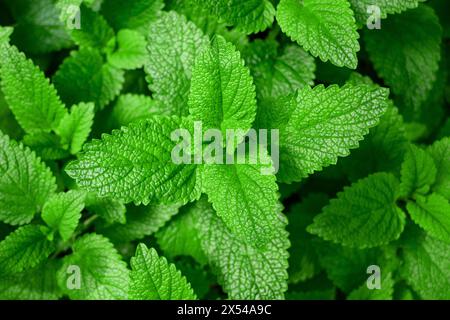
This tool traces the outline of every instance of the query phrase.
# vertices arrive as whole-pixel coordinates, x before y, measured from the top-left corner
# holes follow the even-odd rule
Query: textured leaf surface
[[[124,224],[126,221],[126,208],[124,204],[120,201],[115,200],[107,197],[99,197],[95,194],[91,193],[88,193],[85,200],[85,205],[88,210],[97,214],[104,220],[108,223],[117,223]]]
[[[423,150],[413,145],[411,145],[408,153],[405,158],[404,162],[401,169],[401,195],[407,196],[416,193],[426,195],[429,191],[431,186],[434,182],[436,178],[436,174],[437,170],[432,157]]]
[[[428,152],[432,157],[434,161],[435,165],[437,169],[436,175],[436,179],[432,187],[434,191],[441,194],[450,200],[450,138],[445,138],[436,142],[432,146],[428,148]]]
[[[225,21],[229,24],[246,33],[255,33],[264,30],[271,25],[274,19],[275,10],[270,0],[213,0],[201,1],[197,0],[197,2],[204,6],[208,7],[211,11],[213,13]]]
[[[3,42],[8,42],[9,40],[9,38],[13,31],[13,29],[12,27],[8,27],[0,26],[0,43]]]
[[[122,261],[121,257],[108,239],[96,234],[87,234],[77,240],[72,247],[72,254],[64,258],[63,265],[58,272],[58,282],[60,286],[71,299],[78,300],[94,300],[127,299],[129,280],[129,271],[126,266],[126,263]],[[76,276],[68,272],[70,266],[78,266],[81,274],[80,284],[80,288],[75,290],[70,290],[66,285],[72,280],[68,277]]]
[[[64,106],[61,102],[54,87],[49,82],[45,77],[44,73],[35,66],[31,60],[27,60],[24,54],[19,52],[16,47],[5,44],[0,44],[0,74],[2,89],[8,104],[22,128],[27,132],[44,131],[49,131],[57,126],[59,122],[66,112]]]
[[[148,61],[144,66],[150,82],[149,88],[154,92],[154,99],[160,103],[170,114],[179,115],[188,115],[187,101],[191,82],[192,69],[195,58],[208,46],[208,39],[192,22],[188,22],[185,17],[174,12],[161,14],[161,18],[151,24],[148,34]]]
[[[277,229],[278,233],[261,247],[246,243],[239,238],[232,234],[206,201],[204,198],[197,203],[200,209],[192,211],[195,216],[203,249],[213,270],[216,274],[220,283],[230,299],[282,299],[287,288],[288,249],[289,245],[288,234],[284,229],[285,223],[281,221],[282,217],[278,220],[274,221],[272,227]]]
[[[59,233],[64,241],[67,241],[72,235],[78,224],[84,205],[85,193],[72,190],[65,193],[59,193],[50,198],[43,207],[42,213],[42,217],[48,226]]]
[[[58,263],[53,260],[49,260],[32,269],[18,273],[7,275],[4,274],[0,275],[0,299],[13,300],[55,300],[61,297],[62,293],[57,284],[56,278],[56,274]]]
[[[400,13],[409,9],[416,8],[420,2],[423,2],[427,0],[349,0],[352,8],[355,14],[356,21],[361,25],[366,25],[368,18],[374,13],[368,13],[368,7],[374,5],[379,7],[380,9],[381,18],[386,18],[388,14],[393,14]],[[383,22],[380,23],[383,25]]]
[[[164,226],[178,211],[179,205],[171,205],[167,206],[163,205],[150,205],[148,206],[129,207],[127,211],[126,220],[126,224],[114,224],[105,228],[101,228],[100,232],[106,235],[107,237],[116,242],[126,242],[141,239],[154,233]]]
[[[38,225],[27,225],[17,229],[0,242],[0,274],[18,273],[24,270],[30,269],[36,266],[45,260],[55,249],[54,244],[48,240]]]
[[[278,189],[274,175],[265,175],[261,173],[262,165],[240,164],[233,165],[205,165],[203,175],[203,185],[208,197],[217,213],[222,219],[224,223],[236,237],[256,246],[262,245],[279,233],[277,224],[279,207],[278,198]],[[221,189],[221,193],[216,191]]]
[[[285,127],[280,129],[280,170],[278,175],[279,181],[286,182],[298,181],[312,173],[336,162],[339,156],[347,156],[350,150],[358,147],[359,142],[372,126],[376,125],[387,107],[386,101],[388,93],[386,89],[363,85],[346,85],[341,88],[334,85],[326,88],[321,85],[313,89],[306,87],[300,90],[297,95],[295,105]]]
[[[426,197],[420,196],[416,196],[416,202],[410,201],[408,202],[407,207],[409,213],[412,219],[424,229],[432,236],[437,239],[450,243],[450,205],[449,201],[439,194],[434,193]]]
[[[369,55],[379,76],[390,86],[395,94],[401,97],[402,105],[415,111],[426,98],[434,83],[440,57],[441,28],[437,17],[429,7],[423,5],[416,9],[409,10],[399,15],[395,15],[384,21],[381,30],[366,30],[365,39]]]
[[[109,127],[115,129],[119,129],[120,127],[129,125],[130,123],[149,118],[153,115],[157,114],[161,115],[166,114],[158,107],[153,99],[144,95],[126,94],[119,96],[119,97],[109,117],[108,122]]]
[[[185,164],[176,165],[172,160],[171,153],[175,145],[170,136],[172,131],[184,127],[188,129],[187,123],[176,117],[154,117],[152,119],[125,127],[120,131],[114,131],[112,135],[104,135],[102,140],[95,140],[87,144],[78,160],[68,165],[66,170],[72,177],[76,179],[79,186],[102,196],[109,196],[116,199],[122,200],[126,203],[133,201],[146,204],[151,203],[168,203],[187,202],[198,198],[200,194],[200,185],[199,174],[195,165]]]
[[[335,65],[340,67],[345,66],[355,69],[358,63],[356,54],[360,49],[358,41],[359,36],[356,30],[356,25],[353,13],[347,0],[306,0],[302,1],[294,0],[281,0],[277,9],[277,19],[283,31],[292,39],[297,42],[306,50],[310,52],[313,56],[318,57],[324,62],[329,60]]]
[[[158,256],[156,250],[152,248],[148,249],[144,244],[139,244],[137,248],[136,254],[131,260],[131,265],[129,298],[136,300],[192,300],[197,298],[190,285],[173,264],[168,264],[166,258]]]
[[[118,49],[113,53],[109,56],[108,61],[114,66],[118,68],[129,69],[135,69],[139,68],[143,66],[147,58],[146,40],[145,37],[136,31],[124,29],[124,30],[119,31],[117,35]]]
[[[423,299],[450,299],[450,245],[428,236],[412,243],[405,248],[404,255],[405,263],[403,269],[407,282],[412,286],[414,290],[418,292]]]
[[[194,215],[189,212],[192,210],[198,210],[198,206],[191,204],[190,206],[184,207],[180,213],[174,218],[163,228],[156,233],[157,242],[163,251],[165,256],[171,259],[176,257],[185,255],[193,257],[200,264],[206,264],[207,260],[205,255],[201,246],[200,237],[197,231],[196,221]]]
[[[62,98],[69,106],[81,102],[95,102],[97,108],[102,108],[117,96],[122,88],[124,80],[123,71],[116,68],[108,64],[104,64],[101,54],[96,50],[89,48],[85,48],[79,51],[72,52],[70,57],[66,58],[59,68],[53,79],[56,87]]]
[[[81,150],[83,145],[88,137],[92,127],[94,118],[94,109],[95,107],[93,103],[80,103],[80,104],[72,106],[70,113],[65,115],[61,121],[56,131],[61,138],[61,144],[69,150],[71,154],[77,154]]]
[[[121,29],[130,29],[137,30],[146,35],[148,31],[148,27],[151,22],[155,20],[159,11],[163,6],[164,4],[162,0],[135,0],[131,1],[113,0],[104,0],[102,6],[102,13],[108,21],[114,28],[117,31]]]
[[[307,228],[309,232],[317,235],[326,240],[330,240],[337,243],[348,246],[362,248],[380,246],[398,238],[403,230],[405,222],[405,214],[396,205],[395,201],[397,200],[399,184],[397,180],[392,174],[382,173],[377,173],[359,181],[338,194],[337,198],[330,201],[329,205],[323,209],[323,212],[314,219],[314,223]]]
[[[55,180],[50,171],[29,149],[11,140],[0,132],[0,220],[13,225],[22,224],[30,222],[36,212],[40,210],[47,199],[56,189]]]
[[[90,9],[83,4],[80,11],[80,28],[72,31],[71,35],[75,42],[81,47],[87,47],[96,48],[100,50],[107,49],[108,46],[112,46],[114,43],[114,32],[103,17],[99,14]]]
[[[192,82],[189,97],[189,111],[195,120],[201,120],[204,128],[210,128],[221,129],[224,135],[227,129],[242,129],[246,130],[250,129],[256,113],[256,107],[255,90],[249,70],[245,67],[238,51],[221,36],[217,36],[212,43],[210,48],[206,50],[196,59],[194,67],[192,71]]]

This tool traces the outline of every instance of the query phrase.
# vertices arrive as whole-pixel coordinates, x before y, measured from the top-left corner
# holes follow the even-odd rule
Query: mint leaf
[[[444,138],[434,143],[432,146],[430,146],[427,151],[433,159],[437,170],[436,173],[436,178],[434,183],[432,186],[433,191],[441,194],[449,200],[450,200],[450,138]]]
[[[63,263],[57,274],[59,285],[70,298],[76,300],[98,300],[121,299],[127,299],[129,280],[129,271],[126,266],[126,263],[122,261],[121,257],[108,239],[96,234],[87,234],[77,240],[72,247],[72,254],[64,258]],[[71,289],[67,285],[71,281],[70,277],[76,276],[70,273],[70,266],[78,266],[80,273],[80,289]]]
[[[418,292],[423,299],[439,299],[446,300],[450,298],[450,267],[449,262],[450,244],[440,241],[429,236],[421,236],[406,244],[404,251],[404,258],[405,262],[402,269],[402,273],[407,282],[411,285],[416,292]]]
[[[122,224],[126,223],[126,209],[125,205],[121,202],[110,198],[104,197],[99,197],[93,193],[88,193],[86,196],[85,203],[86,209],[98,215],[109,224],[110,223],[118,223]]]
[[[60,124],[55,130],[61,138],[61,144],[65,146],[69,150],[71,154],[77,154],[81,150],[83,145],[88,137],[94,120],[94,109],[95,107],[93,103],[80,103],[80,104],[72,106],[70,113],[65,115],[61,120]]]
[[[42,218],[46,223],[54,232],[58,232],[63,240],[66,241],[72,236],[78,224],[82,211],[84,207],[85,193],[72,190],[65,193],[59,193],[51,197],[44,206],[42,212]]]
[[[174,12],[162,13],[159,19],[151,24],[147,39],[148,43],[148,60],[145,66],[145,70],[148,76],[150,90],[154,92],[153,98],[170,114],[183,116],[188,114],[188,109],[187,104],[189,91],[191,83],[192,69],[195,58],[208,46],[208,39],[192,22],[188,22],[185,17]]]
[[[41,230],[39,225],[28,225],[20,227],[13,232],[0,242],[0,273],[2,274],[17,273],[34,267],[41,263],[55,250],[54,243],[50,242]]]
[[[27,60],[24,54],[19,52],[16,47],[5,44],[0,44],[0,69],[1,87],[8,105],[23,129],[28,132],[44,131],[48,132],[56,127],[66,112],[64,106],[61,102],[54,87],[49,82],[45,77],[44,73],[35,66],[31,60]]]
[[[230,231],[222,221],[214,212],[204,198],[197,202],[198,210],[191,211],[197,224],[202,247],[214,272],[218,276],[218,280],[227,294],[229,299],[282,299],[287,288],[288,249],[289,245],[288,235],[284,228],[285,224],[279,220],[273,221],[272,228],[277,229],[277,234],[263,245],[258,247],[250,243],[244,242]]]
[[[419,225],[432,236],[437,239],[450,243],[450,205],[449,201],[439,194],[433,193],[427,197],[417,196],[415,201],[408,201],[407,205],[407,209],[413,221]]]
[[[386,20],[380,30],[367,30],[364,35],[369,55],[379,76],[391,87],[393,92],[401,98],[402,105],[411,110],[418,110],[420,104],[424,102],[436,79],[436,74],[440,57],[440,44],[442,31],[438,19],[433,10],[422,4],[418,9],[409,10],[399,15],[395,15]]]
[[[164,5],[163,0],[134,0],[125,2],[120,0],[104,0],[101,8],[101,12],[116,31],[123,29],[131,29],[136,30],[145,35],[148,33],[149,24],[157,18],[159,12]]]
[[[225,21],[228,24],[234,26],[239,30],[248,34],[263,31],[273,23],[275,12],[275,10],[270,0],[229,0],[231,1],[223,0],[213,0],[201,1],[196,0],[202,5],[207,7],[214,14]]]
[[[429,191],[431,186],[435,181],[437,170],[434,164],[433,158],[423,150],[411,144],[409,151],[406,156],[401,169],[401,195],[408,196],[416,193],[426,195]]]
[[[197,298],[190,285],[173,264],[168,264],[167,260],[163,257],[159,257],[155,249],[151,248],[149,249],[143,244],[139,244],[136,251],[136,255],[132,258],[130,263],[132,268],[130,275],[130,281],[129,298],[136,300],[192,300]]]
[[[141,68],[146,61],[147,57],[146,41],[145,37],[136,31],[123,29],[119,31],[117,35],[118,49],[107,58],[110,64],[118,68],[127,69],[134,69]]]
[[[227,129],[242,129],[246,131],[250,129],[255,116],[256,110],[255,90],[249,70],[245,67],[238,51],[221,36],[217,36],[212,43],[210,48],[205,50],[196,60],[192,73],[192,82],[189,97],[189,111],[195,120],[200,120],[205,128],[220,128],[225,135]]]
[[[417,8],[420,2],[423,2],[427,0],[349,0],[352,8],[355,14],[355,18],[359,25],[366,25],[368,18],[374,13],[367,13],[369,6],[375,6],[379,7],[381,16],[379,18],[386,18],[388,14],[393,14],[400,13],[409,9]],[[383,22],[380,23],[383,25]]]
[[[56,278],[56,274],[58,266],[58,261],[54,260],[49,260],[32,269],[27,270],[19,273],[11,274],[4,274],[0,275],[0,299],[13,300],[56,300],[62,297],[62,293],[57,284]]]
[[[39,211],[48,198],[56,189],[55,180],[50,171],[28,148],[11,140],[0,132],[0,221],[15,225],[27,223],[31,221],[35,213]]]
[[[76,29],[72,30],[71,35],[75,42],[81,47],[87,47],[96,48],[100,50],[105,50],[109,47],[114,47],[115,35],[113,30],[102,16],[84,5],[82,5],[80,9],[80,29]]]
[[[101,227],[99,231],[113,241],[118,243],[142,239],[146,236],[152,235],[167,223],[174,215],[178,213],[179,205],[150,205],[146,206],[133,206],[128,208],[126,216],[126,224],[113,224],[105,227]]]
[[[194,216],[190,211],[199,209],[195,204],[191,204],[182,208],[182,212],[178,213],[170,222],[155,234],[158,244],[161,248],[165,256],[172,259],[178,256],[191,256],[199,263],[203,265],[208,261],[201,246],[200,237],[197,231],[196,221]]]
[[[356,54],[360,49],[358,41],[359,36],[356,30],[356,26],[353,13],[347,0],[306,0],[302,1],[292,0],[281,0],[277,8],[277,20],[282,30],[293,40],[298,42],[305,50],[310,52],[314,57],[318,57],[325,62],[329,60],[335,65],[340,67],[344,66],[355,69],[358,62]]]
[[[129,125],[130,123],[149,118],[153,115],[161,115],[168,114],[163,110],[158,107],[153,99],[144,95],[126,94],[123,95],[119,96],[109,116],[108,120],[108,124],[110,128],[118,129],[120,127]]]
[[[72,52],[70,56],[66,58],[53,78],[55,85],[63,100],[69,105],[77,104],[81,102],[95,102],[96,108],[101,109],[115,98],[121,90],[124,80],[123,71],[116,68],[108,64],[104,64],[102,56],[97,50],[89,48],[85,48],[78,51]]]
[[[203,187],[218,214],[225,224],[236,237],[256,246],[263,245],[277,234],[278,210],[279,206],[276,180],[274,175],[265,175],[261,173],[262,165],[240,164],[234,165],[205,165],[203,173]],[[222,190],[222,192],[216,192],[216,190]]]
[[[112,135],[104,135],[102,140],[95,140],[87,144],[78,160],[69,164],[66,169],[67,173],[76,180],[80,187],[103,196],[111,197],[128,203],[132,201],[139,203],[185,203],[200,197],[200,181],[196,166],[192,164],[175,164],[172,159],[171,153],[176,144],[171,140],[171,132],[180,128],[186,128],[191,131],[192,125],[188,122],[176,117],[155,117],[145,121],[125,127],[120,131],[114,131]],[[115,181],[112,185],[108,181]]]
[[[397,180],[392,174],[382,173],[377,173],[359,181],[349,187],[344,188],[343,192],[338,193],[337,198],[330,201],[330,204],[324,208],[322,213],[315,217],[314,223],[307,228],[308,232],[319,236],[324,239],[347,246],[362,248],[373,247],[388,243],[399,238],[405,224],[405,214],[397,207],[395,202],[398,196],[399,184]]]
[[[386,275],[382,274],[381,284],[381,288],[377,289],[369,289],[366,282],[365,282],[358,288],[352,291],[348,296],[347,300],[392,300],[394,291],[394,281],[390,272]]]
[[[334,85],[327,88],[321,85],[314,88],[305,87],[298,92],[294,107],[287,106],[291,111],[290,117],[280,132],[280,170],[278,175],[279,181],[286,182],[298,181],[312,173],[336,162],[339,156],[347,156],[350,149],[356,148],[370,128],[376,125],[387,107],[386,101],[388,93],[386,89],[363,85],[348,85],[341,88]]]
[[[61,13],[56,5],[54,0],[6,0],[8,5],[14,18],[17,22],[12,35],[12,42],[25,51],[35,54],[42,54],[60,50],[66,48],[70,47],[72,43],[69,35],[65,28],[64,24],[59,19]]]
[[[0,26],[0,43],[3,42],[9,42],[10,35],[12,34],[13,30],[13,28],[12,27],[8,27]]]
[[[58,160],[62,159],[67,158],[70,154],[64,147],[61,143],[61,138],[57,135],[53,133],[43,132],[28,134],[23,137],[23,143],[34,151],[35,151],[37,156],[38,156],[43,160]]]

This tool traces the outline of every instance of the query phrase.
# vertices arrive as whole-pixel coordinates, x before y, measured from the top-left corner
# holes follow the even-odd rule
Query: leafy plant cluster
[[[450,299],[450,84],[448,75],[450,2],[442,0],[82,0],[4,0],[0,4],[0,299]],[[204,129],[279,129],[279,172],[262,175],[263,164],[175,164],[171,158],[173,129],[184,128],[193,133],[195,121],[202,121]],[[381,29],[368,29],[367,5],[378,5],[381,13]],[[381,289],[369,290],[367,268],[375,265],[381,268]],[[80,29],[73,26],[73,8],[80,13]]]

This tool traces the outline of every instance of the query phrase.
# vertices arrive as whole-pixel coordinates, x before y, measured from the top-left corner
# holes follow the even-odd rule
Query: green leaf
[[[347,0],[306,0],[302,1],[294,0],[281,0],[277,9],[277,19],[283,32],[287,34],[291,39],[298,42],[303,48],[311,53],[314,57],[318,57],[325,62],[329,60],[335,65],[340,67],[345,66],[356,70],[358,61],[356,54],[360,49],[358,41],[359,36],[357,30],[353,13]]]
[[[437,239],[450,243],[450,204],[448,200],[439,194],[433,193],[427,197],[417,196],[415,202],[409,200],[407,204],[407,209],[413,221],[419,225],[432,236]]]
[[[157,242],[166,257],[172,259],[178,256],[191,256],[200,264],[204,265],[208,261],[202,249],[199,236],[196,227],[196,221],[190,211],[198,209],[195,204],[190,204],[182,209],[182,211],[176,217],[172,218],[170,222],[156,233]]]
[[[417,9],[409,10],[399,15],[395,15],[384,21],[381,30],[366,30],[365,35],[365,40],[370,59],[371,59],[378,74],[392,90],[396,95],[400,96],[402,104],[411,110],[418,110],[420,104],[424,102],[436,79],[436,74],[440,57],[440,47],[442,31],[438,19],[431,8],[421,4]]]
[[[194,59],[208,46],[208,39],[192,22],[188,22],[185,17],[174,12],[162,13],[160,18],[156,22],[152,23],[148,32],[148,60],[145,66],[145,70],[148,76],[150,90],[154,93],[153,97],[169,114],[182,116],[188,114],[188,108],[187,104],[189,91],[191,84],[192,69],[194,64]]]
[[[244,242],[232,233],[215,213],[204,197],[196,203],[199,209],[191,211],[196,221],[202,247],[214,272],[218,276],[218,280],[227,294],[229,299],[283,299],[287,286],[288,250],[289,244],[288,235],[284,228],[286,224],[279,219],[272,222],[272,228],[276,228],[277,234],[262,246],[257,246]]]
[[[123,29],[131,29],[136,30],[147,36],[149,24],[157,18],[159,12],[164,5],[163,0],[134,0],[125,2],[121,0],[104,0],[102,5],[101,12],[116,31]]]
[[[110,198],[104,197],[99,197],[93,193],[88,193],[85,200],[85,205],[88,210],[98,215],[109,224],[110,223],[118,223],[122,224],[126,223],[126,209],[125,205],[121,202]]]
[[[405,262],[403,266],[402,272],[406,280],[423,299],[439,299],[446,300],[450,299],[450,265],[448,262],[450,259],[450,244],[440,241],[429,236],[424,237],[418,237],[412,242],[407,244],[404,250],[404,258]]]
[[[9,39],[13,31],[13,29],[12,27],[8,27],[0,26],[0,43],[3,42],[9,42]]]
[[[58,126],[55,130],[61,138],[61,143],[69,150],[71,154],[77,154],[81,150],[83,145],[88,137],[94,120],[94,109],[95,107],[93,103],[80,103],[80,104],[72,106],[70,113],[65,115]]]
[[[103,234],[116,243],[120,243],[142,239],[146,236],[152,235],[167,223],[174,215],[178,213],[179,205],[150,205],[146,206],[133,206],[128,208],[126,218],[126,224],[115,224],[98,229]]]
[[[96,234],[87,234],[77,240],[72,247],[72,254],[64,258],[62,267],[58,270],[58,284],[71,299],[76,300],[107,300],[114,299],[118,300],[127,299],[128,288],[129,284],[129,271],[126,266],[126,263],[122,261],[121,257],[108,239]],[[67,284],[71,283],[71,278],[78,275],[70,272],[72,266],[78,266],[80,273],[80,285],[79,289],[72,289]]]
[[[79,186],[100,196],[112,197],[127,203],[133,201],[137,203],[161,203],[165,204],[176,203],[185,203],[198,198],[201,190],[199,175],[196,165],[190,164],[175,164],[171,156],[175,143],[171,139],[171,132],[184,127],[192,133],[192,124],[177,117],[156,117],[124,128],[120,131],[113,131],[113,135],[104,135],[102,140],[95,140],[85,145],[84,152],[80,154],[79,160],[71,163],[67,166],[66,171],[72,178],[76,179]]]
[[[167,260],[163,257],[159,257],[155,249],[151,248],[149,249],[142,243],[138,245],[135,256],[131,258],[131,263],[132,270],[130,274],[130,279],[129,299],[138,300],[193,300],[197,298],[190,285],[173,264],[168,264]]]
[[[330,204],[324,208],[322,213],[315,217],[314,223],[307,228],[308,232],[319,236],[324,239],[347,246],[361,248],[373,247],[389,243],[391,241],[398,239],[404,228],[405,222],[405,214],[396,206],[396,202],[398,195],[399,184],[396,178],[392,174],[382,173],[378,173],[372,175],[353,184],[349,187],[344,188],[343,192],[338,193],[337,198],[330,201]]]
[[[354,290],[348,295],[347,299],[350,300],[392,300],[394,291],[394,281],[390,272],[385,276],[382,272],[381,281],[381,289],[369,289],[366,282],[358,288]]]
[[[16,273],[33,268],[45,260],[55,249],[54,243],[50,242],[41,230],[39,225],[29,225],[20,227],[13,232],[0,242],[0,274]]]
[[[72,30],[71,35],[75,42],[81,47],[89,47],[101,50],[106,50],[110,47],[114,48],[115,35],[114,32],[103,17],[98,13],[89,8],[84,5],[82,5],[80,9],[80,29],[76,29]]]
[[[50,195],[55,192],[56,188],[55,180],[50,171],[40,160],[36,155],[27,148],[11,140],[0,132],[0,221],[15,225],[27,223],[31,221],[35,213],[40,210]]]
[[[66,112],[64,106],[61,102],[54,87],[40,70],[35,66],[31,60],[27,60],[24,54],[19,52],[16,47],[4,43],[0,45],[0,74],[2,90],[5,96],[5,99],[20,125],[26,131],[32,133],[38,131],[44,131],[48,132],[56,127]]]
[[[433,191],[441,194],[449,200],[450,200],[450,138],[444,138],[434,143],[432,146],[430,146],[427,151],[433,159],[437,170],[436,173],[436,178],[434,183],[432,186]]]
[[[12,42],[25,51],[35,54],[42,54],[60,50],[66,48],[70,47],[72,43],[69,35],[65,28],[64,24],[60,20],[60,11],[55,4],[55,0],[6,0],[16,21],[12,38]]]
[[[118,49],[108,57],[109,63],[115,67],[130,70],[140,68],[143,66],[147,59],[146,41],[145,37],[136,31],[124,29],[124,30],[119,31],[117,35]]]
[[[42,214],[42,218],[52,230],[58,232],[63,240],[66,241],[71,237],[75,230],[81,217],[81,212],[84,207],[85,193],[73,190],[71,190],[65,193],[59,193],[50,198],[43,207]]]
[[[28,134],[23,137],[23,143],[34,151],[36,152],[37,156],[44,160],[58,160],[62,159],[67,158],[70,154],[64,147],[61,143],[61,138],[54,133],[42,132],[37,133]]]
[[[291,283],[297,283],[311,278],[320,271],[320,267],[313,241],[314,237],[310,234],[306,232],[306,227],[313,222],[313,218],[316,214],[320,213],[322,209],[328,202],[328,197],[324,194],[317,194],[311,193],[303,199],[303,201],[293,206],[287,216],[289,221],[287,228],[290,236],[291,247],[289,249],[289,279]]]
[[[56,277],[56,273],[58,266],[58,262],[55,260],[49,260],[32,269],[11,275],[4,274],[0,275],[0,299],[11,300],[56,300],[62,297],[62,293],[57,284]]]
[[[203,172],[203,188],[214,208],[225,224],[236,237],[241,239],[245,242],[257,246],[264,244],[278,234],[277,225],[279,219],[278,185],[277,187],[275,175],[265,174],[261,171],[264,170],[263,165],[243,164],[225,165],[220,164],[216,165],[205,165]]]
[[[197,2],[203,6],[206,6],[213,13],[230,25],[234,26],[239,30],[248,34],[263,31],[273,23],[275,14],[275,10],[270,0],[211,0],[201,1],[197,0]]]
[[[415,146],[411,145],[409,150],[402,165],[401,172],[401,195],[406,196],[416,194],[414,193],[425,195],[430,191],[430,186],[435,182],[437,171],[433,159],[426,151]]]
[[[347,156],[350,149],[358,148],[358,143],[369,130],[369,128],[375,126],[387,108],[387,102],[388,90],[365,85],[352,85],[348,84],[341,88],[335,85],[325,88],[322,84],[313,89],[306,87],[299,91],[294,106],[290,107],[291,111],[290,117],[284,127],[280,127],[280,169],[278,177],[281,182],[287,182],[298,181],[312,173],[326,166],[336,163],[339,156]]]
[[[367,13],[369,6],[375,6],[379,7],[381,16],[379,18],[386,18],[388,14],[393,14],[400,13],[404,11],[418,7],[419,3],[427,0],[349,0],[350,3],[355,15],[356,20],[359,25],[365,26],[370,16],[375,13]],[[383,28],[383,22],[381,22],[381,28]]]
[[[89,48],[84,48],[79,51],[75,51],[60,65],[59,69],[53,78],[55,85],[63,100],[69,105],[77,104],[81,102],[95,102],[97,109],[101,109],[115,98],[121,91],[124,80],[123,71],[108,64],[104,64],[102,56],[97,50]]]
[[[110,128],[117,129],[128,125],[133,122],[150,118],[154,115],[163,115],[167,113],[160,109],[152,98],[144,95],[125,94],[120,96],[119,97],[108,117],[108,125]]]

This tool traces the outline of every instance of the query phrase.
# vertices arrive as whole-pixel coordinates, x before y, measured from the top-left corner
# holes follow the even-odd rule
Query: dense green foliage
[[[0,2],[0,299],[441,299],[450,299],[450,18],[450,1],[440,0],[7,0]],[[205,140],[185,148],[195,161],[178,163],[172,153],[177,144],[172,135],[178,128],[195,137],[216,129],[218,147],[212,151]],[[260,148],[256,161],[249,155],[239,160],[239,147],[249,142],[252,129],[276,129],[277,139]],[[195,155],[199,146],[217,156],[238,161],[222,163],[203,161]],[[379,289],[369,288],[372,266],[380,267]],[[380,8],[379,28],[371,26],[370,4]],[[239,132],[229,140],[230,129]]]

